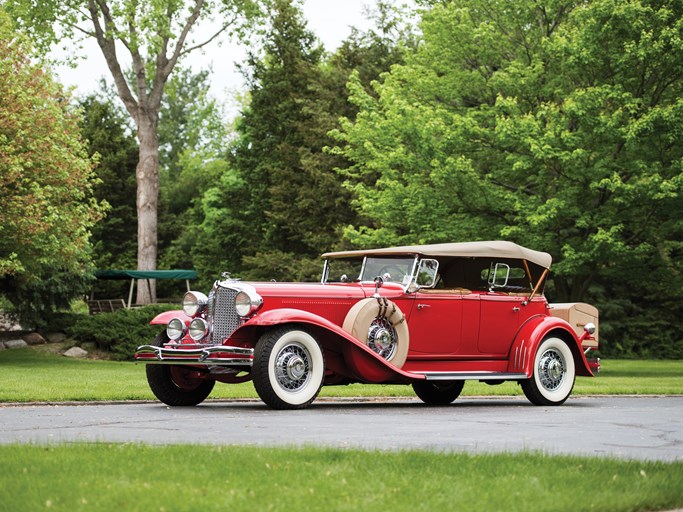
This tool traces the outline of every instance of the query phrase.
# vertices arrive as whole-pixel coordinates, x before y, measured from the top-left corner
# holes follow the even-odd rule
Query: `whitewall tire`
[[[307,331],[295,326],[285,326],[268,331],[260,338],[255,347],[252,373],[255,389],[264,403],[275,409],[298,409],[307,407],[317,396],[322,386],[324,375],[324,355],[316,339]]]

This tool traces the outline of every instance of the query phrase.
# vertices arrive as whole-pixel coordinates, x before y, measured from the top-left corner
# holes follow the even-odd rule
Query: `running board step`
[[[450,381],[457,380],[479,380],[486,381],[499,380],[503,381],[508,380],[524,380],[529,378],[525,373],[511,373],[489,372],[421,372],[417,371],[412,373],[420,374],[425,376],[426,380],[446,380]]]

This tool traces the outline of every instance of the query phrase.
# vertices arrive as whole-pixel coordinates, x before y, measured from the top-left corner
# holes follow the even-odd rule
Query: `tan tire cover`
[[[343,329],[362,342],[368,345],[368,333],[370,326],[373,321],[384,308],[384,299],[382,299],[383,304],[381,306],[376,298],[366,298],[355,304],[348,312],[343,324]],[[409,345],[409,333],[405,317],[396,304],[391,301],[387,301],[385,318],[392,323],[397,335],[397,346],[391,358],[386,360],[390,362],[396,367],[401,368],[405,362],[407,357]]]

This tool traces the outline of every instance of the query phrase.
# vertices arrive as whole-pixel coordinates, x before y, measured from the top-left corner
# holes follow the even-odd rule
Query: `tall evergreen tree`
[[[341,188],[333,169],[309,164],[318,160],[327,160],[323,150],[326,132],[334,127],[335,119],[328,116],[327,105],[321,95],[323,49],[313,33],[307,29],[299,3],[288,0],[276,0],[273,5],[271,26],[263,46],[263,54],[249,57],[247,72],[251,101],[237,127],[240,137],[235,150],[235,163],[247,192],[248,202],[242,211],[254,227],[251,234],[252,244],[244,253],[253,277],[303,277],[300,273],[309,274],[314,270],[304,270],[304,260],[316,257],[322,247],[332,247],[338,239],[337,226],[352,217],[348,194]],[[294,270],[300,275],[285,275]],[[306,268],[318,268],[317,263]]]

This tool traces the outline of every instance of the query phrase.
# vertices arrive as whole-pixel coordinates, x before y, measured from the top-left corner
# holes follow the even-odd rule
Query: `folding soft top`
[[[549,268],[553,259],[550,254],[529,249],[508,241],[478,241],[476,242],[467,242],[404,246],[376,249],[333,252],[323,254],[322,258],[344,258],[358,256],[402,255],[411,254],[429,257],[485,257],[519,259],[523,259],[545,268]]]

